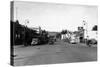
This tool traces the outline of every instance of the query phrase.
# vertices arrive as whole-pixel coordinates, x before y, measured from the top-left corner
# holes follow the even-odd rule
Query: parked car
[[[56,39],[55,36],[49,36],[49,39],[48,43],[50,44],[54,44],[55,41],[56,43]]]
[[[40,35],[36,36],[32,36],[31,43],[32,46],[42,44],[48,43],[49,39],[47,35]]]
[[[72,44],[76,44],[77,42],[77,38],[74,36],[76,35],[72,35],[70,39],[70,43]]]
[[[75,39],[71,39],[70,42],[72,44],[76,44],[77,43]]]
[[[87,44],[88,46],[97,45],[97,40],[95,39],[89,39],[88,41],[87,39]]]
[[[90,31],[89,33],[88,31],[88,35],[87,44],[88,46],[97,45],[98,37],[97,38],[98,34],[97,36],[97,31]]]

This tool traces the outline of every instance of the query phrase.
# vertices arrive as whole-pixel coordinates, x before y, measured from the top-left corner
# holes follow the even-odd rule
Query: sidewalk
[[[32,46],[30,46],[26,47],[22,45],[17,45],[19,46],[14,46],[14,55],[17,55],[13,58],[16,60],[17,59],[22,59],[26,57],[33,56],[37,53],[38,49]]]
[[[24,47],[24,45],[14,45],[13,49],[14,47],[14,49],[22,47]]]

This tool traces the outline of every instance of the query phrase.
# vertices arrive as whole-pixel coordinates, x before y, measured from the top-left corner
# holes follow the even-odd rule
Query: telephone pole
[[[86,20],[83,20],[83,23],[84,35],[85,40],[86,38],[85,43],[87,43],[88,35],[88,26]]]
[[[29,22],[29,20],[27,18],[25,21],[24,33],[24,46],[28,46],[27,42],[26,41],[26,35],[27,29],[26,31],[27,25]]]

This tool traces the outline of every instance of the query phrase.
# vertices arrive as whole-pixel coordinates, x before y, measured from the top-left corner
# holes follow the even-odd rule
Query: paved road
[[[18,66],[21,65],[21,66],[26,65],[34,65],[45,64],[49,64],[62,63],[66,63],[77,62],[92,61],[96,61],[97,59],[97,47],[87,47],[86,45],[82,44],[69,44],[62,41],[58,41],[60,42],[57,42],[53,45],[41,45],[37,46],[21,47],[22,46],[18,47],[14,47],[14,52],[16,56],[15,58],[14,56],[14,65]]]

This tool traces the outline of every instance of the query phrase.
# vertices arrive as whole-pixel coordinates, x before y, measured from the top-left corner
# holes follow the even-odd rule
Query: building
[[[84,29],[83,27],[78,27],[78,29],[77,33],[76,33],[81,43],[83,42],[85,37],[84,32],[85,34]]]

